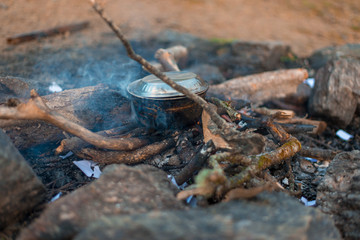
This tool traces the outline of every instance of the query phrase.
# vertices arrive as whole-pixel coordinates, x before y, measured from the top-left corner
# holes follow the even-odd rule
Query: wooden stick
[[[161,48],[157,50],[155,54],[155,58],[160,62],[162,66],[165,71],[180,71],[179,67],[178,67],[177,63],[185,61],[188,55],[188,52],[186,47],[179,45],[170,48],[164,49]]]
[[[79,31],[88,27],[89,26],[89,22],[88,21],[84,21],[84,22],[77,23],[60,26],[45,30],[35,31],[21,34],[13,36],[7,38],[7,43],[10,44],[14,45],[34,40],[41,38],[49,37],[69,32],[74,32]]]
[[[297,124],[308,125],[312,125],[315,127],[312,131],[312,134],[320,134],[325,130],[327,126],[326,122],[322,121],[313,120],[302,118],[294,118],[290,119],[278,119],[277,121],[278,123],[287,124]]]
[[[275,119],[290,119],[294,117],[295,116],[295,112],[291,110],[273,109],[269,109],[265,107],[260,107],[262,108],[254,108],[253,111],[260,114],[270,116],[275,116]]]
[[[123,150],[127,151],[136,149],[147,144],[148,144],[148,140],[136,138],[121,139],[117,139],[105,137],[92,132],[85,128],[75,123],[68,120],[59,114],[55,111],[49,109],[42,99],[35,91],[36,90],[31,90],[31,99],[26,103],[19,104],[17,107],[0,107],[0,118],[3,119],[35,120],[42,120],[50,123],[60,128],[69,133],[74,135],[95,146],[102,148],[116,150]]]
[[[296,92],[297,86],[301,83],[309,76],[305,69],[290,69],[288,70],[280,70],[261,73],[232,79],[218,85],[214,85],[209,87],[208,95],[218,97],[225,99],[246,99],[252,102],[260,102],[274,98],[280,98]]]
[[[57,155],[67,153],[67,152],[77,150],[83,148],[88,147],[90,144],[78,137],[73,137],[66,139],[62,140],[60,145],[56,148],[55,153]],[[97,132],[96,134],[108,137],[121,134],[129,131],[136,127],[136,124],[128,124],[115,129],[106,130]]]
[[[303,147],[299,153],[301,156],[308,157],[316,159],[320,161],[327,160],[333,160],[333,159],[337,154],[341,152],[340,150],[335,150],[323,149],[317,148]]]
[[[179,173],[179,174],[175,176],[175,180],[178,185],[181,185],[191,178],[195,172],[199,171],[202,167],[208,158],[215,149],[215,147],[214,143],[210,140],[210,141],[206,143],[194,157],[190,161]]]
[[[122,163],[123,164],[135,164],[143,162],[149,158],[158,154],[170,148],[175,146],[176,143],[174,137],[169,138],[159,142],[153,143],[143,147],[130,152],[110,151],[106,151],[89,148],[85,148],[78,152],[75,152],[76,155],[82,158],[88,159],[103,164],[114,164],[114,163],[118,164]]]

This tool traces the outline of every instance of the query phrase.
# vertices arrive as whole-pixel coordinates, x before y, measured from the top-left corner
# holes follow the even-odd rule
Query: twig
[[[190,179],[195,172],[199,171],[206,161],[210,155],[215,149],[215,145],[214,144],[211,140],[205,144],[200,150],[180,172],[175,178],[177,185],[181,185],[189,179]]]
[[[313,158],[321,161],[326,160],[332,160],[337,154],[341,152],[340,150],[330,150],[326,149],[314,148],[306,147],[304,146],[299,153],[301,156]]]
[[[91,145],[80,138],[76,137],[72,137],[67,139],[62,140],[60,145],[56,148],[55,153],[56,155],[66,153],[70,151],[77,150],[88,146]],[[129,125],[125,125],[118,128],[107,130],[97,132],[95,133],[102,136],[109,137],[115,135],[119,135],[123,133],[127,132],[134,128],[137,125],[133,124],[127,124]],[[123,138],[127,138],[129,137],[125,137]]]
[[[323,142],[312,137],[305,134],[299,134],[300,137],[303,138],[307,139],[309,141],[315,142],[315,143],[320,145],[329,149],[334,150],[336,151],[337,149],[328,144],[324,143]]]
[[[49,37],[68,32],[74,32],[79,31],[88,27],[89,26],[89,22],[87,21],[86,21],[78,23],[72,24],[56,27],[50,29],[38,31],[35,31],[21,34],[10,37],[7,38],[7,43],[10,44],[14,45],[25,42],[35,40],[41,38]]]
[[[227,177],[217,161],[226,160],[222,158],[227,155],[220,157],[216,155],[211,156],[209,162],[213,169],[204,169],[197,175],[195,180],[196,184],[187,191],[187,189],[179,193],[177,197],[179,199],[183,199],[194,193],[209,198],[214,196],[220,198],[228,191],[234,188],[240,187],[254,176],[269,167],[282,162],[286,159],[294,156],[301,148],[301,143],[294,137],[290,136],[286,143],[273,151],[256,155],[248,156],[244,156],[243,162],[252,163],[239,173],[231,177]]]
[[[239,120],[241,120],[241,114],[234,109],[231,105],[231,102],[223,101],[217,98],[213,97],[210,100],[217,106],[225,109],[227,113],[230,117],[232,121]]]
[[[251,176],[275,164],[279,164],[284,160],[293,156],[300,151],[301,147],[301,143],[294,137],[290,136],[287,142],[280,147],[273,151],[266,153],[260,154],[255,156],[251,156],[248,158],[252,159],[252,165],[249,166],[243,171],[239,174],[234,176],[229,179],[230,184],[230,188],[241,185],[243,183],[251,179]]]
[[[274,190],[279,188],[271,182],[267,182],[269,183],[266,183],[262,186],[260,186],[248,189],[242,188],[237,188],[229,191],[225,196],[223,202],[227,202],[236,199],[248,199],[252,198],[265,191],[270,191],[268,192],[274,191]]]
[[[136,138],[121,139],[117,139],[105,137],[92,132],[85,128],[75,123],[68,120],[59,114],[55,111],[49,109],[47,105],[43,102],[42,98],[34,91],[36,90],[31,90],[31,99],[26,103],[19,104],[17,107],[0,107],[0,118],[3,119],[34,120],[42,120],[50,123],[69,133],[74,135],[95,146],[101,148],[116,150],[123,150],[127,151],[136,149],[147,144],[148,144],[148,140]]]
[[[164,151],[170,148],[175,146],[176,143],[174,137],[169,138],[162,141],[150,144],[141,148],[135,150],[131,152],[107,151],[93,149],[89,148],[85,148],[78,152],[75,152],[76,155],[82,158],[85,158],[103,164],[111,164],[115,163],[120,164],[120,163],[127,164],[135,164],[140,163],[153,156],[159,154]]]
[[[273,109],[269,109],[265,107],[260,107],[262,108],[254,108],[253,111],[260,114],[270,116],[276,115],[276,118],[274,119],[290,119],[294,117],[295,116],[295,112],[291,110]]]
[[[204,99],[192,92],[186,88],[177,84],[163,73],[149,63],[149,62],[139,55],[135,53],[129,41],[125,37],[120,29],[109,17],[105,15],[104,10],[95,0],[89,0],[93,8],[99,15],[108,25],[113,31],[120,40],[124,46],[126,50],[129,57],[134,60],[141,64],[146,70],[154,75],[179,92],[184,94],[184,95],[192,100],[196,103],[200,105],[206,112],[208,112],[212,119],[216,124],[219,128],[224,130],[224,134],[227,134],[227,132],[233,132],[236,131],[228,127],[224,119],[221,118],[209,105]]]
[[[275,139],[282,144],[284,144],[290,137],[290,135],[279,125],[275,123],[274,123],[272,119],[268,119],[266,122],[266,126],[268,131],[272,134]]]
[[[297,124],[308,125],[312,125],[315,127],[312,132],[314,134],[320,134],[325,130],[327,126],[326,122],[322,121],[313,120],[302,118],[294,118],[290,119],[281,119],[277,120],[277,122],[285,124]]]

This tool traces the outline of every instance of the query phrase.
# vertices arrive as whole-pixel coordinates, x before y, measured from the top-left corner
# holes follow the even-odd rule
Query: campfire
[[[14,89],[0,103],[0,125],[4,132],[0,132],[0,140],[4,147],[0,164],[1,177],[5,183],[3,193],[7,195],[0,203],[3,208],[0,219],[0,229],[4,229],[4,238],[33,239],[99,239],[106,236],[110,239],[133,236],[147,236],[134,226],[145,226],[154,232],[154,240],[166,232],[155,227],[180,218],[193,219],[193,213],[204,218],[192,224],[218,228],[219,239],[226,236],[226,226],[239,225],[245,215],[254,223],[265,221],[256,219],[257,204],[285,210],[296,209],[300,204],[320,208],[324,213],[312,208],[299,209],[297,226],[305,228],[304,234],[312,234],[309,229],[322,226],[325,230],[317,235],[321,239],[338,239],[341,235],[348,239],[360,233],[353,228],[358,222],[345,229],[344,217],[338,213],[347,206],[339,206],[334,203],[340,199],[345,202],[351,198],[337,185],[341,185],[357,199],[359,191],[351,192],[352,180],[358,178],[359,152],[348,146],[350,142],[358,144],[357,131],[348,133],[338,127],[346,127],[357,121],[356,108],[350,105],[359,105],[358,79],[353,80],[355,88],[346,87],[351,104],[345,104],[343,114],[334,113],[327,109],[320,114],[320,101],[330,104],[332,95],[325,100],[325,83],[319,80],[324,78],[331,82],[339,65],[359,74],[360,64],[354,60],[334,60],[318,71],[315,80],[305,62],[300,68],[266,71],[245,76],[236,76],[219,84],[208,83],[201,76],[186,65],[192,52],[187,46],[176,44],[158,49],[153,56],[158,62],[149,62],[135,51],[120,29],[105,13],[104,9],[95,1],[91,1],[93,8],[107,24],[125,47],[128,57],[140,64],[145,75],[125,83],[120,91],[104,84],[64,90],[54,83],[50,89],[56,92],[42,97],[36,90],[29,91],[23,79],[12,77],[1,77],[0,89]],[[8,44],[17,44],[42,36],[41,31],[8,38]],[[207,222],[206,208],[219,214],[219,223]],[[254,214],[234,213],[238,207],[229,207],[239,203],[253,210]],[[75,31],[88,27],[88,22],[58,28],[62,30]],[[336,148],[323,139],[330,135],[343,143],[343,149]],[[197,239],[186,230],[189,226],[185,224],[179,227],[180,236]],[[287,221],[286,212],[279,216],[272,211],[269,218]],[[105,228],[121,229],[115,233],[103,233],[97,222]],[[289,238],[292,233],[279,231],[278,238]],[[243,232],[240,227],[231,233],[231,240]],[[51,175],[56,168],[66,169],[58,176]],[[44,32],[50,36],[56,34],[57,30],[49,29]],[[335,225],[326,213],[334,214]],[[232,220],[226,220],[222,214],[230,214]],[[271,223],[264,223],[266,228],[272,229]],[[339,164],[340,160],[348,162],[347,166]],[[349,174],[337,175],[345,169]],[[149,217],[154,219],[154,224],[147,222]],[[339,88],[346,84],[337,82]],[[338,122],[330,122],[329,117]]]

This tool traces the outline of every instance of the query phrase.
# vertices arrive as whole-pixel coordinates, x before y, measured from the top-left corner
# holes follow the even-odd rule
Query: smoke
[[[49,86],[56,84],[64,90],[69,89],[96,85],[102,83],[108,85],[113,89],[119,91],[122,96],[127,97],[126,87],[129,83],[146,75],[138,63],[128,58],[121,46],[109,44],[110,45],[92,46],[78,48],[62,49],[61,51],[49,52],[40,56],[37,62],[34,66],[31,78],[34,80],[32,86],[36,88],[41,95],[50,94]]]
[[[108,84],[111,88],[118,90],[122,96],[126,97],[127,93],[126,89],[129,83],[135,80],[141,76],[139,67],[137,63],[131,60],[126,63],[114,60],[112,61],[97,61],[89,63],[84,66],[79,68],[77,72],[78,79],[80,86],[93,85],[100,83]]]

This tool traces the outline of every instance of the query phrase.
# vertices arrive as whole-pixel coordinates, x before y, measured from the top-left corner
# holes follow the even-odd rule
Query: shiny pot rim
[[[185,95],[177,91],[165,83],[160,79],[153,75],[148,75],[148,76],[130,83],[127,88],[127,92],[131,95],[138,98],[158,100],[173,100],[177,99],[186,98]],[[203,93],[208,90],[209,86],[206,82],[194,73],[182,71],[183,72],[165,72],[163,73],[178,84],[186,88],[192,92],[198,95]]]

